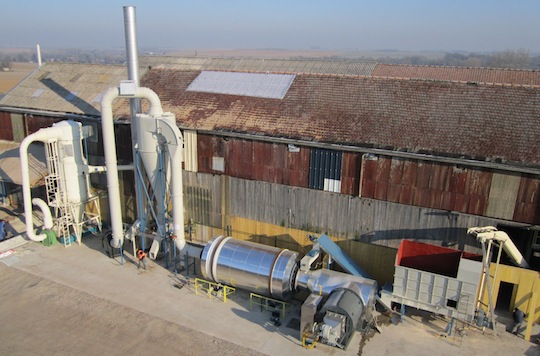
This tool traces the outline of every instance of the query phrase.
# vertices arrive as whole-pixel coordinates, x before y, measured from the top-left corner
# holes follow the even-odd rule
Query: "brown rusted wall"
[[[235,177],[301,187],[307,187],[308,181],[310,149],[300,148],[300,152],[289,152],[287,144],[280,144],[221,137],[198,134],[198,161],[199,171],[203,173],[222,173]],[[225,172],[212,171],[212,157],[223,157],[225,162]]]
[[[352,153],[347,152],[343,153],[342,162],[341,189],[341,194],[353,195],[357,196],[359,191],[360,164],[361,159],[361,155],[357,153]]]
[[[11,120],[11,113],[5,112],[0,112],[0,139],[9,141],[13,141],[14,137],[13,136],[13,130]]]
[[[27,135],[29,135],[36,132],[40,129],[42,128],[46,128],[52,126],[54,123],[65,120],[61,118],[44,117],[44,116],[33,115],[27,117],[27,123],[26,121],[27,129]]]
[[[492,172],[479,169],[462,168],[442,163],[432,163],[385,157],[379,157],[375,160],[366,160],[362,162],[363,167],[362,188],[361,197],[370,198],[392,202],[477,215],[486,216],[487,203],[489,198],[492,176]],[[515,207],[513,220],[537,225],[540,221],[540,201],[537,196],[540,189],[540,180],[534,177],[522,176]]]
[[[451,165],[407,160],[396,158],[379,157],[375,160],[363,160],[362,197],[371,198],[405,204],[466,213],[478,215],[483,215],[488,201],[491,178],[491,173],[479,170],[460,168]]]
[[[521,178],[518,194],[515,207],[513,220],[522,222],[526,222],[534,224],[540,224],[540,199],[539,195],[540,189],[540,178],[526,175]]]

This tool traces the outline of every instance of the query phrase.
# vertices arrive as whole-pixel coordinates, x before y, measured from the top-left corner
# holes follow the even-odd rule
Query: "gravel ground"
[[[218,353],[222,355],[260,355],[260,353],[179,325],[134,310],[80,291],[19,270],[0,263],[0,312],[1,318],[0,355],[123,355],[127,354],[138,355],[148,354],[171,355],[206,355]]]

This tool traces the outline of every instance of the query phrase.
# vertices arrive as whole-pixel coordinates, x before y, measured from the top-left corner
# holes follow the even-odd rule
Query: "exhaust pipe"
[[[112,234],[111,246],[118,249],[123,243],[123,232],[121,207],[116,147],[112,106],[113,101],[118,97],[137,98],[145,98],[150,102],[149,115],[158,117],[163,114],[160,100],[156,93],[148,88],[137,88],[133,94],[121,94],[121,88],[110,88],[103,96],[101,102],[102,123],[103,143],[104,147],[106,172],[109,202],[111,218]]]

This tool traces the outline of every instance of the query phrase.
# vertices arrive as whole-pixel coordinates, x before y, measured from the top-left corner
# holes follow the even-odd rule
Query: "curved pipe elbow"
[[[32,203],[40,208],[43,214],[44,226],[45,229],[52,229],[53,225],[53,221],[51,212],[49,207],[46,202],[39,198],[32,198]]]
[[[21,143],[19,150],[21,166],[22,189],[23,197],[23,201],[25,216],[26,232],[28,237],[33,241],[39,242],[44,240],[47,236],[44,234],[37,235],[34,230],[33,217],[32,202],[30,184],[28,158],[28,148],[32,142],[37,141],[47,142],[51,138],[57,138],[62,137],[62,132],[54,127],[42,129],[26,137]]]

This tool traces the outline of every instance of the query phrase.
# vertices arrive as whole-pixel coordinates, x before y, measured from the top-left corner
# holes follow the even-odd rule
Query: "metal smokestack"
[[[138,88],[140,85],[138,67],[138,53],[136,31],[136,21],[135,6],[123,6],[125,34],[126,49],[128,73],[128,79],[134,81]],[[130,99],[131,112],[132,120],[136,114],[141,112],[141,99],[138,98],[134,99]]]
[[[38,68],[42,66],[42,60],[41,56],[40,45],[38,44],[36,44],[36,57],[37,55]]]

